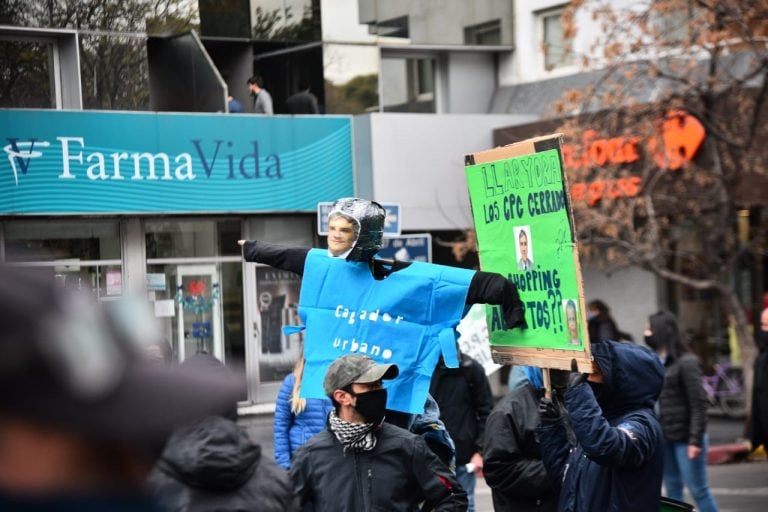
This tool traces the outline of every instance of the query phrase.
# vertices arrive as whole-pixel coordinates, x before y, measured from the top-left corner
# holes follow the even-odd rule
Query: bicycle
[[[745,401],[742,370],[740,367],[733,366],[729,363],[717,363],[713,366],[714,372],[712,375],[703,375],[702,382],[710,404],[719,408],[727,416],[731,418],[743,418],[745,414]]]

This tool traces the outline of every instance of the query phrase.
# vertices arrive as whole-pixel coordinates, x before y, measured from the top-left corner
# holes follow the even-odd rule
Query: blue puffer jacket
[[[291,411],[291,398],[295,381],[294,373],[290,373],[285,378],[280,389],[277,399],[274,420],[274,449],[276,462],[286,469],[290,469],[290,462],[296,450],[312,437],[324,429],[329,412],[333,408],[332,403],[329,399],[307,399],[305,409],[298,415],[294,415]]]
[[[565,403],[577,444],[572,450],[567,440],[565,428],[562,422],[540,425],[539,430],[542,454],[547,471],[562,486],[558,510],[565,512],[643,512],[659,510],[659,506],[663,468],[662,433],[659,421],[652,408],[662,388],[665,370],[657,357],[647,349],[632,344],[608,341],[592,344],[592,353],[604,376],[604,385],[597,385],[599,397],[597,401],[590,384],[583,382],[567,390],[565,394]]]

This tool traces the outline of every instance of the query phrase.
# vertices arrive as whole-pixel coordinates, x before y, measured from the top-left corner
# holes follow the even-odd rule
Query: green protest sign
[[[559,136],[538,139],[467,156],[466,174],[478,244],[482,270],[503,274],[515,283],[526,308],[527,329],[503,330],[501,309],[497,306],[487,306],[489,334],[495,360],[549,367],[569,367],[571,357],[576,357],[580,362],[588,360],[589,356],[581,277],[576,248],[567,186],[563,171]],[[499,354],[510,354],[517,357],[504,357]],[[515,350],[498,350],[502,346]]]

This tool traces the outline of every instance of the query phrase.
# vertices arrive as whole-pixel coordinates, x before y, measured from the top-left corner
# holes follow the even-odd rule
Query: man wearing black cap
[[[223,414],[240,395],[243,381],[233,377],[198,375],[180,370],[170,370],[142,358],[142,348],[153,341],[144,328],[152,318],[119,315],[120,304],[113,304],[111,314],[86,298],[55,285],[51,277],[0,266],[0,443],[0,510],[51,511],[80,510],[158,510],[155,504],[140,493],[143,483],[171,430],[208,414]]]
[[[448,469],[429,449],[421,437],[384,422],[388,391],[382,387],[382,380],[394,379],[399,374],[397,366],[390,364],[376,364],[370,357],[354,354],[340,357],[330,365],[322,385],[336,407],[330,414],[327,429],[310,440],[296,453],[291,469],[294,491],[300,497],[302,504],[311,503],[316,511],[345,510],[415,510],[421,501],[438,511],[465,511],[467,507],[467,496]]]

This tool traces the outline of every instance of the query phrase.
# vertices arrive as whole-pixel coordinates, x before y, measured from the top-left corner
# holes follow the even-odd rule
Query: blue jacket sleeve
[[[592,391],[587,383],[581,383],[568,390],[565,395],[565,401],[574,434],[586,456],[602,465],[618,467],[637,467],[648,461],[654,453],[658,442],[651,423],[650,412],[641,409],[625,414],[618,425],[613,426],[605,419]]]
[[[538,428],[542,458],[547,475],[554,486],[559,489],[562,485],[564,471],[570,452],[571,447],[567,436],[565,427],[562,418],[560,422],[549,424],[541,424]]]
[[[290,373],[283,381],[277,398],[274,419],[274,451],[276,463],[286,469],[289,469],[291,460],[290,453],[290,429],[293,422],[293,415],[291,411],[291,397],[295,380],[293,373]]]

